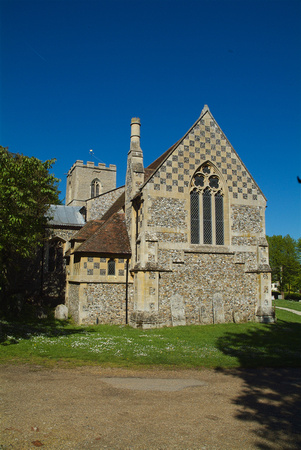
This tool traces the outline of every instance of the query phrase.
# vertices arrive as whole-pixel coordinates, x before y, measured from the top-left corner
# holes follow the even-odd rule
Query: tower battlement
[[[72,166],[68,172],[67,177],[66,200],[66,205],[75,206],[84,206],[86,201],[87,200],[94,197],[116,188],[116,173],[117,169],[115,164],[111,164],[107,167],[105,163],[95,163],[89,160],[85,165],[83,160],[77,160]]]
[[[98,169],[110,171],[117,171],[116,165],[115,164],[111,164],[107,167],[105,163],[100,163],[96,164],[92,161],[88,161],[86,162],[88,163],[84,164],[83,160],[76,160],[76,161],[69,170],[68,173],[68,175],[77,167],[93,169]]]

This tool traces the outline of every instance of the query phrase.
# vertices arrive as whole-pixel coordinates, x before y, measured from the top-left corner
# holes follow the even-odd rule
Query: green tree
[[[16,278],[20,281],[22,265],[24,268],[24,261],[34,257],[38,246],[42,244],[45,226],[48,219],[47,215],[50,205],[59,203],[58,181],[49,171],[56,160],[48,160],[43,162],[34,157],[28,157],[21,154],[13,154],[5,148],[0,147],[0,297],[2,308],[10,306],[14,300]]]
[[[301,236],[297,241],[296,247],[297,257],[300,264],[301,264]]]
[[[280,290],[284,291],[286,287],[290,293],[290,289],[298,290],[301,288],[300,279],[301,270],[300,259],[300,252],[301,238],[297,241],[288,235],[284,236],[284,237],[280,235],[276,236],[267,237],[269,245],[269,260],[272,271],[272,282],[280,282]]]
[[[295,292],[300,292],[301,294],[301,238],[299,238],[296,243],[296,251],[297,259],[299,263],[299,269],[293,280],[292,286]]]

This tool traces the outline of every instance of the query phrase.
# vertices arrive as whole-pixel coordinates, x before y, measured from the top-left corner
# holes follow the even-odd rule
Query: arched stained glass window
[[[214,167],[207,163],[197,171],[192,180],[190,199],[191,225],[191,244],[217,245],[224,245],[224,201],[222,185],[221,181],[214,168]]]

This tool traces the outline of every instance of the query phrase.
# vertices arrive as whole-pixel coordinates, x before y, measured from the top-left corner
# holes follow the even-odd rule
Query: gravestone
[[[62,304],[58,305],[57,306],[55,309],[55,319],[60,320],[67,320],[68,318],[68,308],[66,305]]]
[[[212,306],[213,312],[213,323],[225,323],[224,306],[222,295],[221,293],[215,293],[213,296]]]
[[[176,294],[171,297],[171,306],[172,324],[173,326],[186,325],[186,320],[184,303],[182,295]]]

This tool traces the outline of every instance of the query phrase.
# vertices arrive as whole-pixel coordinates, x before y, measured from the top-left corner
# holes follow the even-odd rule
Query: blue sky
[[[199,116],[204,104],[208,104],[213,115],[267,198],[266,231],[268,235],[289,234],[295,238],[301,237],[301,185],[297,183],[297,175],[301,176],[301,2],[297,0],[210,1],[170,0],[51,0],[28,1],[0,0],[1,55],[0,64],[0,144],[15,152],[43,159],[57,158],[53,171],[61,180],[60,187],[64,199],[66,172],[76,160],[91,160],[89,150],[93,149],[95,162],[117,165],[117,185],[124,185],[127,153],[129,149],[130,121],[132,117],[141,117],[141,145],[146,166],[182,137]]]

